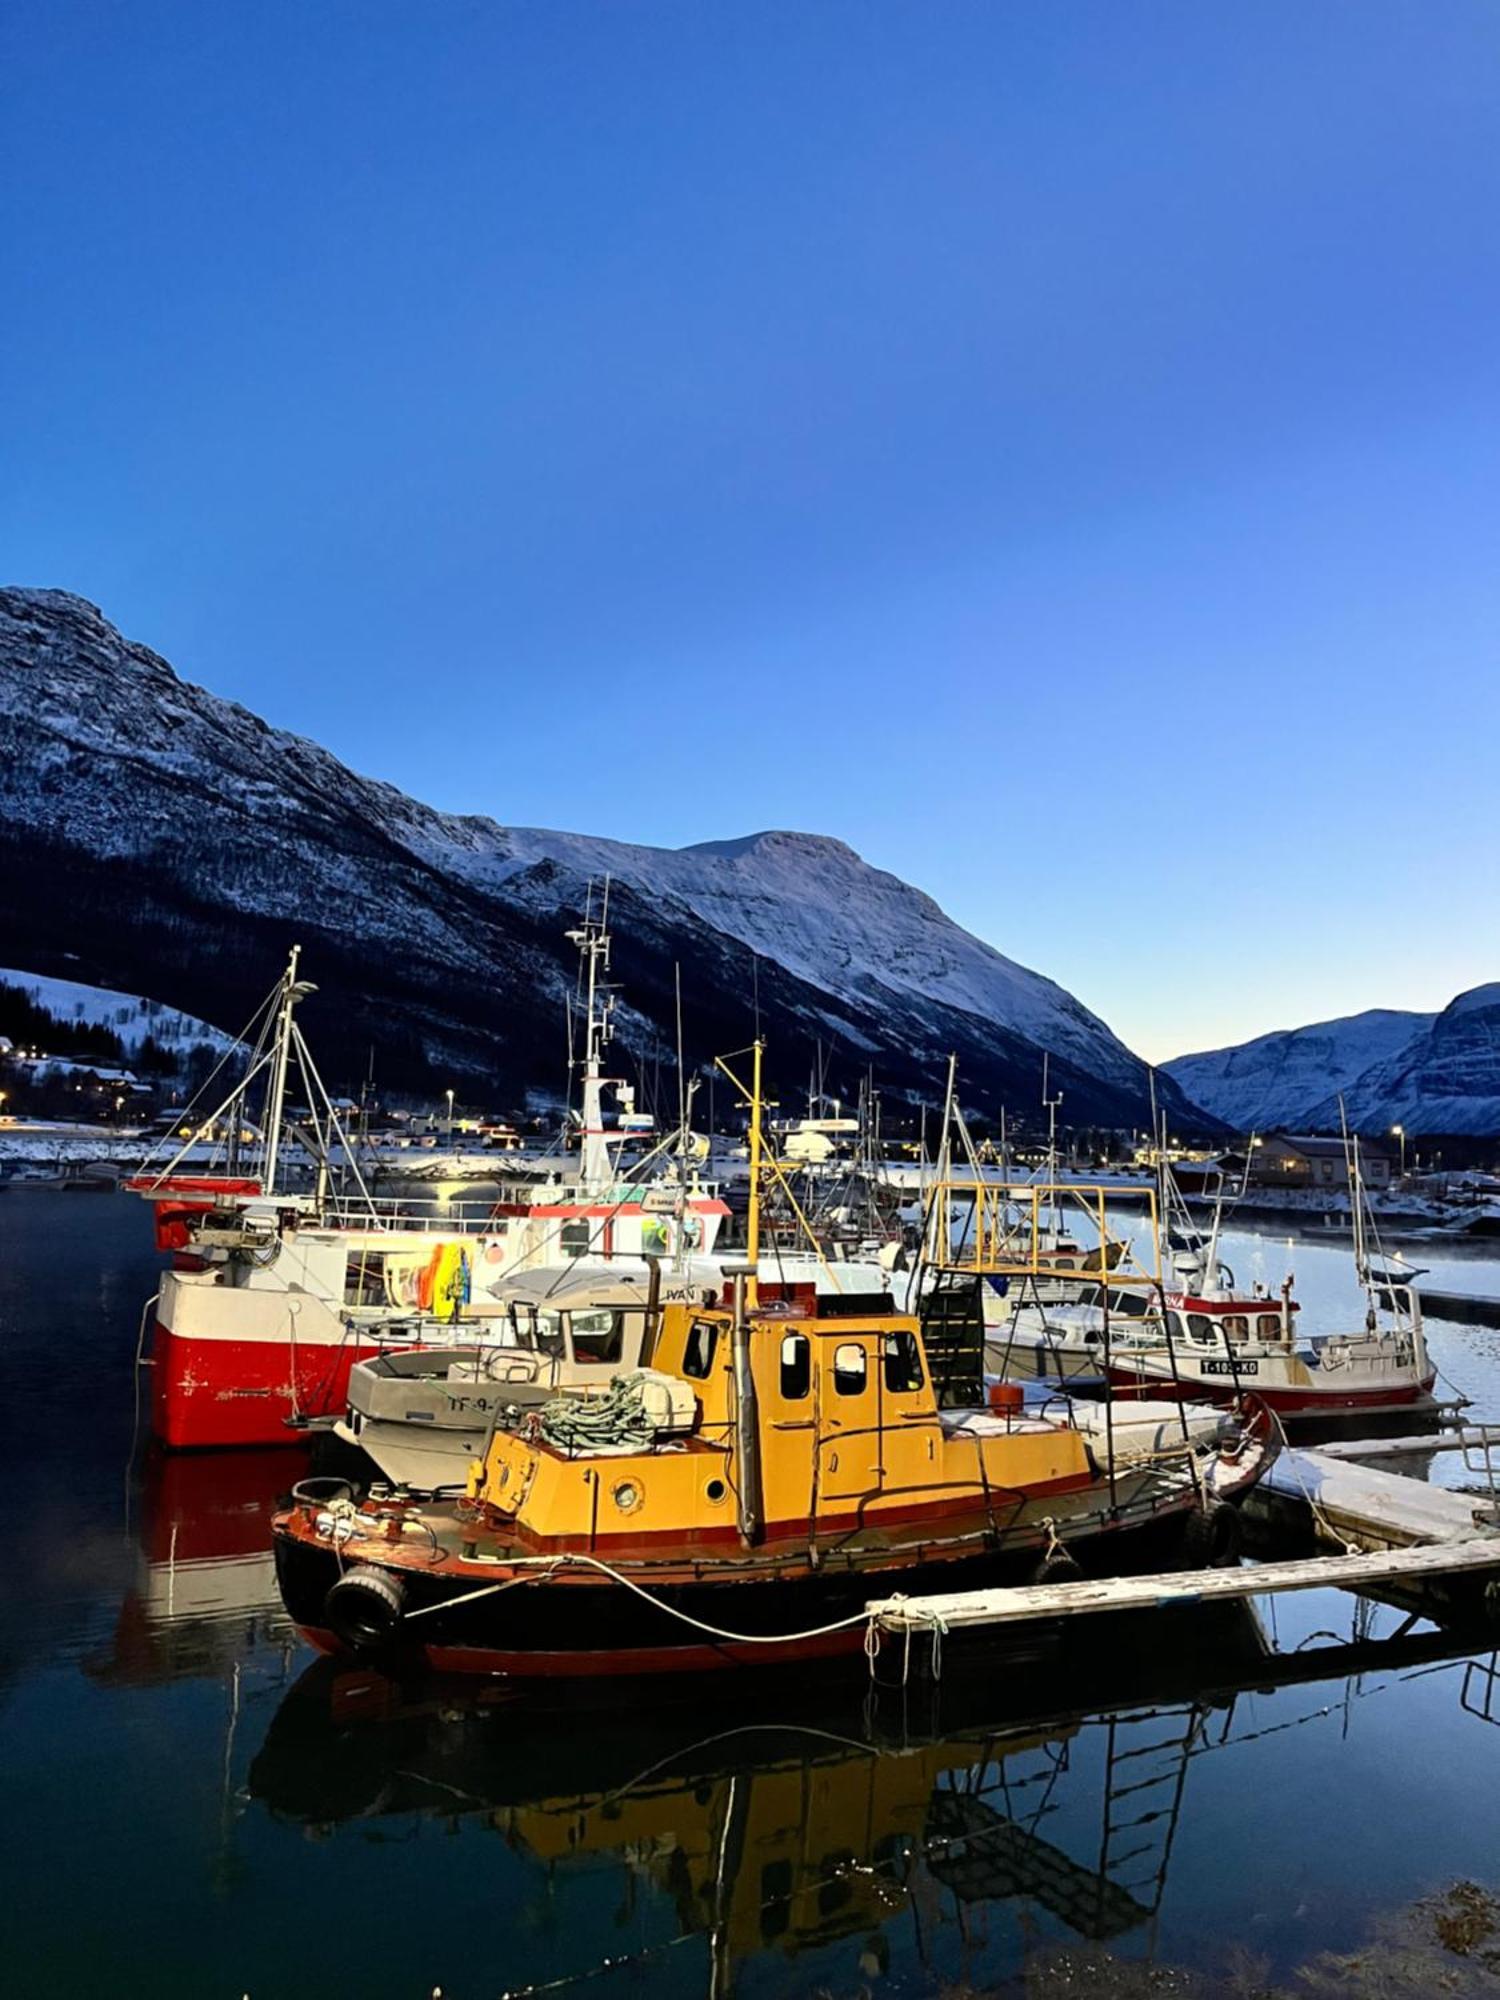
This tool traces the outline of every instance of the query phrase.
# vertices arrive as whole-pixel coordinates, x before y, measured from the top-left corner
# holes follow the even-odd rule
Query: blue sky
[[[357,0],[228,8],[12,0],[0,25],[0,228],[7,300],[0,349],[0,575],[80,591],[187,675],[441,806],[673,845],[783,824],[834,834],[923,887],[998,948],[1060,979],[1152,1058],[1373,1005],[1431,1007],[1500,970],[1494,862],[1500,619],[1500,11],[1488,0],[1329,0],[1211,6],[1151,0],[686,5]]]

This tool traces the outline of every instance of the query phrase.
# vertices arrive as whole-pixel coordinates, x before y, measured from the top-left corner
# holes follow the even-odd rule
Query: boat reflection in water
[[[795,1698],[755,1677],[737,1682],[733,1704],[699,1681],[625,1697],[519,1691],[502,1683],[396,1681],[334,1659],[319,1660],[288,1692],[248,1773],[251,1800],[321,1837],[419,1839],[424,1830],[492,1829],[534,1872],[497,1931],[488,1978],[516,1987],[518,1941],[541,1930],[570,1869],[583,1876],[590,1901],[627,1911],[630,1946],[590,1958],[587,1929],[567,1928],[581,1960],[567,1972],[666,1973],[662,1958],[696,1937],[708,1951],[718,1993],[758,1955],[825,1954],[811,1971],[840,1990],[900,1963],[948,1978],[976,1934],[1006,1955],[1037,1941],[1152,1939],[1193,1758],[1223,1736],[1235,1689],[1317,1678],[1394,1657],[1372,1641],[1282,1657],[1271,1650],[1252,1604],[1096,1620],[953,1663],[952,1671],[899,1685],[901,1662],[888,1653],[863,1699],[835,1680]],[[1403,1663],[1454,1650],[1453,1640],[1432,1631],[1395,1640]],[[618,1896],[605,1889],[609,1862],[618,1870]]]
[[[151,1684],[188,1676],[222,1674],[269,1641],[290,1653],[297,1643],[277,1590],[269,1524],[278,1496],[297,1475],[298,1463],[283,1450],[180,1455],[151,1448],[142,1461],[133,1500],[132,1530],[137,1550],[136,1573],[122,1601],[111,1651],[88,1662],[92,1677],[110,1683]]]

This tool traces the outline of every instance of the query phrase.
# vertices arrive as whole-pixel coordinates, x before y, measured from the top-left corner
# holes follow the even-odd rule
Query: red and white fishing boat
[[[154,1204],[158,1247],[172,1254],[155,1302],[152,1411],[155,1434],[172,1448],[292,1444],[309,1426],[344,1415],[351,1366],[384,1350],[480,1338],[492,1290],[521,1271],[579,1256],[661,1260],[665,1270],[710,1254],[729,1209],[686,1163],[667,1161],[656,1178],[620,1178],[602,1111],[610,1006],[602,984],[610,942],[603,925],[589,920],[577,934],[587,973],[588,1027],[583,1062],[580,1165],[576,1180],[507,1185],[498,1201],[456,1205],[389,1202],[373,1198],[296,1022],[296,1005],[312,988],[298,978],[296,950],[264,1013],[246,1075],[206,1124],[232,1136],[223,1171],[199,1171],[187,1164],[191,1142],[160,1173],[139,1175],[127,1185]],[[291,1188],[284,1127],[289,1074],[297,1073],[311,1112],[297,1133],[313,1163],[310,1189]],[[266,1111],[248,1170],[234,1159],[250,1088],[263,1079]]]
[[[1249,1391],[1281,1416],[1316,1420],[1405,1409],[1429,1402],[1437,1374],[1426,1349],[1420,1301],[1415,1286],[1371,1269],[1367,1252],[1356,1142],[1351,1151],[1356,1273],[1367,1300],[1363,1326],[1316,1335],[1302,1332],[1289,1275],[1275,1298],[1260,1286],[1244,1291],[1218,1256],[1222,1203],[1217,1205],[1206,1245],[1188,1221],[1189,1247],[1175,1257],[1177,1288],[1151,1293],[1095,1283],[1059,1305],[1023,1305],[1002,1337],[990,1336],[990,1365],[1070,1381],[1086,1377],[1108,1380],[1117,1396],[1232,1401]]]

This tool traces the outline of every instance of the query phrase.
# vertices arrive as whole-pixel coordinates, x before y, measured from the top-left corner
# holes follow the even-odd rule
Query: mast
[[[308,988],[297,981],[297,970],[301,947],[293,944],[282,985],[267,1111],[267,1125],[264,1159],[264,1193],[268,1198],[275,1195],[287,1077],[292,1044],[293,1014],[298,1000]]]
[[[763,1043],[758,1038],[753,1045],[751,1112],[749,1135],[749,1198],[747,1218],[747,1244],[746,1263],[749,1274],[746,1281],[746,1305],[751,1312],[758,1306],[758,1269],[760,1238],[760,1185],[762,1142],[762,1069]]]
[[[606,880],[601,920],[594,920],[590,900],[582,928],[566,934],[579,948],[586,987],[587,1023],[582,1073],[580,1182],[584,1192],[598,1192],[610,1186],[613,1176],[607,1136],[603,1124],[603,1053],[611,1037],[612,1001],[603,982],[608,970],[611,939],[607,929],[608,884]]]

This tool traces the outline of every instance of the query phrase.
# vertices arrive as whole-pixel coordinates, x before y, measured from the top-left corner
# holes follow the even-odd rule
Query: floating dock
[[[873,1600],[865,1607],[872,1628],[883,1632],[940,1634],[967,1628],[1230,1600],[1319,1588],[1363,1589],[1404,1601],[1429,1593],[1435,1612],[1455,1611],[1473,1616],[1487,1598],[1477,1579],[1488,1571],[1500,1576],[1500,1525],[1496,1502],[1429,1485],[1417,1479],[1349,1461],[1392,1442],[1410,1446],[1413,1440],[1358,1440],[1343,1444],[1337,1453],[1288,1447],[1271,1466],[1246,1504],[1256,1519],[1286,1526],[1342,1551],[1216,1570],[1184,1571]],[[1467,1596],[1449,1586],[1461,1576],[1475,1581]],[[1446,1443],[1441,1433],[1420,1441],[1423,1450]],[[1491,1439],[1483,1431],[1477,1437],[1487,1451]]]
[[[1358,1588],[1364,1585],[1421,1580],[1500,1568],[1500,1535],[1453,1544],[1422,1544],[1364,1554],[1326,1556],[1252,1564],[1230,1569],[1167,1573],[951,1593],[912,1598],[897,1595],[866,1606],[872,1625],[885,1632],[938,1632],[1087,1614],[1179,1606],[1314,1588]]]

